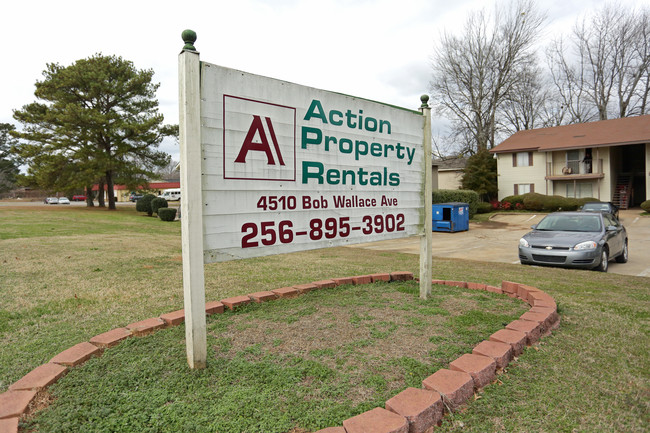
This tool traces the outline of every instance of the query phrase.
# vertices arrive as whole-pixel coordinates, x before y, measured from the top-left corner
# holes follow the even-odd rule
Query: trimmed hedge
[[[168,207],[168,203],[166,199],[164,198],[156,198],[151,201],[151,205],[152,213],[158,213],[159,209]]]
[[[152,194],[145,194],[144,196],[136,201],[136,211],[141,212],[145,212],[151,217],[153,213],[151,205],[152,201],[158,197]]]
[[[650,200],[648,200],[641,203],[640,207],[646,212],[650,213]]]
[[[481,214],[482,213],[487,213],[492,212],[493,208],[492,203],[480,202],[477,207],[477,213]]]
[[[176,215],[177,209],[175,208],[164,207],[158,209],[158,217],[163,221],[174,221]]]
[[[437,190],[434,190],[432,194],[432,204],[455,202],[468,203],[469,205],[469,218],[472,218],[477,212],[478,207],[481,202],[477,192],[470,190],[448,190],[441,189]]]

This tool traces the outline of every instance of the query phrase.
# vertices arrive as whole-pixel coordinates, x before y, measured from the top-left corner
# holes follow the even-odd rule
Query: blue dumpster
[[[467,203],[453,202],[448,203],[432,204],[432,231],[449,232],[465,231],[469,229],[469,206]]]

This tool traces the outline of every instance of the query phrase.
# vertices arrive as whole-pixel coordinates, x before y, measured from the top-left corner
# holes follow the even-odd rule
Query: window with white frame
[[[586,182],[580,182],[575,184],[575,189],[573,183],[566,183],[566,197],[571,198],[584,198],[593,197],[593,184]]]
[[[570,168],[570,173],[575,174],[580,173],[580,164],[582,159],[581,150],[568,150],[566,153],[566,167]]]
[[[514,195],[521,195],[529,193],[534,192],[534,184],[515,184],[514,187]]]
[[[513,167],[527,167],[533,165],[533,159],[532,152],[517,152],[513,154]]]

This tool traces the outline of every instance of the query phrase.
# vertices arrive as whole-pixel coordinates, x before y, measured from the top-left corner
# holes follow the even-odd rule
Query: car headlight
[[[523,238],[522,237],[519,241],[519,246],[522,247],[526,247],[526,248],[530,246],[527,240]]]
[[[596,242],[592,241],[586,241],[588,242],[583,242],[578,244],[574,246],[573,250],[587,250],[596,249],[598,245]]]

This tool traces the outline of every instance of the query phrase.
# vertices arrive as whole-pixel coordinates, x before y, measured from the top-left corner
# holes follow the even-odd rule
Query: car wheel
[[[609,258],[608,252],[606,248],[603,248],[602,252],[601,253],[601,260],[599,265],[595,268],[593,268],[597,271],[603,272],[607,272],[608,268],[608,264]]]
[[[618,256],[615,259],[617,263],[626,263],[628,260],[628,242],[626,238],[624,245],[624,247],[622,253]]]

